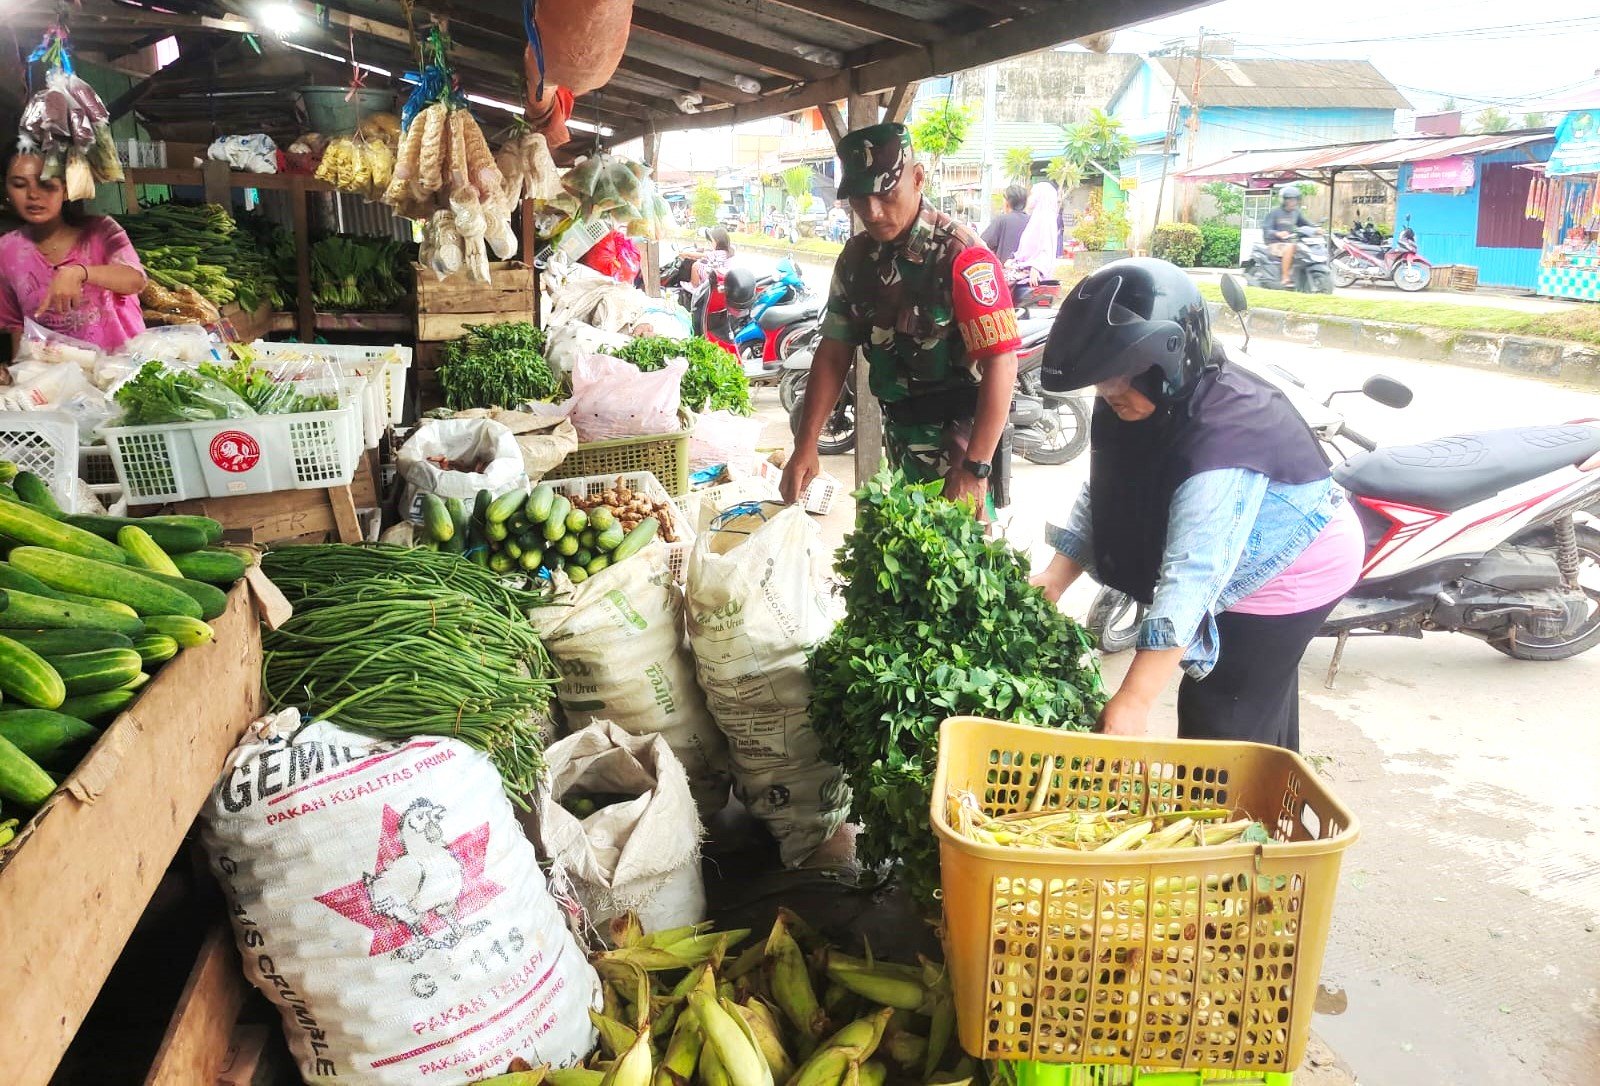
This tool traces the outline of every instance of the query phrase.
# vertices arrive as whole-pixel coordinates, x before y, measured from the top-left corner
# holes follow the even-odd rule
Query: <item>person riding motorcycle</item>
[[[1281,282],[1284,287],[1292,288],[1292,268],[1299,227],[1315,225],[1300,212],[1300,191],[1295,185],[1285,186],[1280,195],[1280,206],[1269,212],[1263,223],[1263,231],[1270,253],[1281,259]]]

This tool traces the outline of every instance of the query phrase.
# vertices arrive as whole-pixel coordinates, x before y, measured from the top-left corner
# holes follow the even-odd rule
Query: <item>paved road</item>
[[[1600,1074],[1600,738],[1600,652],[1552,665],[1512,661],[1467,637],[1437,634],[1420,641],[1377,639],[1352,641],[1335,689],[1322,685],[1332,643],[1314,642],[1301,669],[1305,750],[1363,821],[1362,837],[1346,856],[1324,974],[1327,1009],[1313,1024],[1367,1086],[1433,1086],[1448,1083],[1589,1084]],[[1358,399],[1345,400],[1353,426],[1382,442],[1407,441],[1459,430],[1600,415],[1600,395],[1499,373],[1258,340],[1253,354],[1291,369],[1315,388],[1353,387],[1376,371],[1407,381],[1417,393],[1413,406],[1398,412]],[[1043,522],[1062,513],[1087,473],[1083,458],[1062,468],[1023,465],[1016,474],[1018,500],[1006,528],[1009,538],[1041,561]],[[771,391],[760,396],[771,440],[788,440]],[[1085,587],[1068,595],[1063,608],[1081,617],[1093,592]],[[848,529],[849,511],[844,508],[826,519],[835,539]],[[1161,730],[1175,730],[1171,691],[1158,712]],[[833,457],[823,465],[848,483],[850,458]],[[1127,656],[1104,665],[1114,684]]]

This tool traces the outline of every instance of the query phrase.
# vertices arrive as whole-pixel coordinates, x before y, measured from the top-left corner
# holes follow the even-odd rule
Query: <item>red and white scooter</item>
[[[1327,676],[1331,686],[1347,639],[1353,635],[1421,636],[1439,630],[1469,634],[1515,659],[1562,660],[1600,645],[1600,529],[1578,517],[1600,515],[1600,419],[1467,433],[1415,444],[1381,447],[1349,428],[1329,404],[1341,391],[1318,403],[1294,377],[1275,367],[1250,364],[1249,369],[1283,389],[1319,438],[1342,455],[1341,441],[1362,450],[1335,465],[1332,477],[1348,491],[1365,530],[1367,553],[1360,580],[1329,617],[1320,633],[1340,639]],[[1087,620],[1107,652],[1132,646],[1143,609],[1122,594],[1102,589]],[[1404,407],[1412,400],[1409,389],[1392,379],[1374,376],[1359,391],[1390,407]],[[1223,291],[1231,307],[1244,318],[1245,296],[1231,276],[1223,278]]]

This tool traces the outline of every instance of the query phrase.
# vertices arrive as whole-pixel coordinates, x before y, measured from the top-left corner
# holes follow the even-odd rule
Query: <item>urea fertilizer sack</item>
[[[728,789],[726,745],[696,684],[693,658],[683,637],[683,594],[670,573],[665,546],[653,545],[573,586],[560,574],[556,575],[566,603],[536,609],[529,615],[561,676],[556,690],[569,730],[575,731],[598,719],[610,720],[632,735],[661,734],[685,770],[698,808],[708,815],[724,807]]]
[[[547,888],[534,851],[515,819],[489,758],[453,739],[421,735],[404,741],[374,738],[319,721],[299,730],[295,709],[258,721],[231,754],[204,812],[203,834],[211,865],[227,895],[246,975],[279,1009],[301,1076],[311,1084],[354,1083],[367,1086],[467,1083],[503,1072],[514,1057],[559,1067],[575,1063],[591,1050],[594,1036],[587,1010],[601,1005],[598,981]]]
[[[819,530],[799,505],[756,502],[738,506],[712,521],[709,531],[698,537],[689,561],[687,581],[687,627],[699,682],[717,724],[729,744],[736,796],[773,832],[785,864],[797,865],[834,833],[847,815],[851,794],[840,769],[820,759],[820,744],[808,717],[811,684],[806,665],[807,650],[830,633],[834,624],[827,602],[828,553]]]

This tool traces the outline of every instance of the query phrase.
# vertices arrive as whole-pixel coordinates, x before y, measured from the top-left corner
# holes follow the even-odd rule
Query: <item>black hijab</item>
[[[1159,370],[1135,380],[1135,386],[1158,404],[1155,414],[1139,422],[1123,422],[1102,399],[1096,402],[1091,424],[1090,497],[1096,574],[1100,582],[1149,605],[1159,579],[1173,495],[1186,479],[1209,470],[1243,467],[1282,484],[1305,484],[1329,477],[1329,461],[1308,425],[1280,391],[1251,373],[1224,362],[1205,371],[1185,398],[1167,398],[1159,387]],[[1232,511],[1218,510],[1219,525]]]

